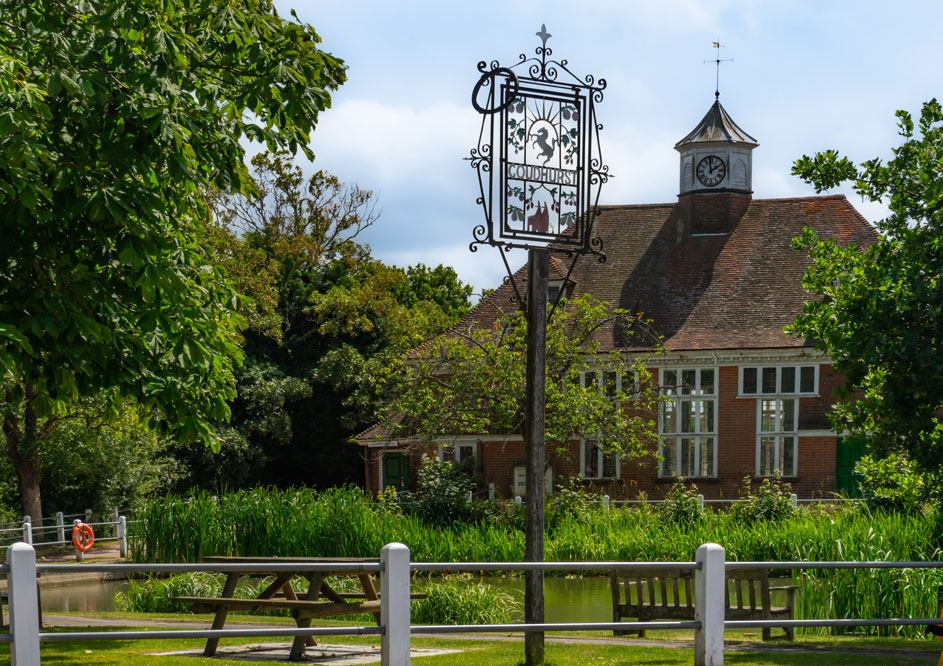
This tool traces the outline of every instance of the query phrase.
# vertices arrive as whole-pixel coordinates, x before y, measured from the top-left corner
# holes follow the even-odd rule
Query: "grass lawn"
[[[800,636],[795,643],[762,643],[756,635],[743,632],[729,632],[726,638],[728,645],[737,647],[726,652],[725,663],[735,665],[778,666],[843,666],[850,663],[875,666],[888,666],[892,664],[935,664],[943,642],[887,638]],[[210,666],[272,663],[184,657],[155,657],[151,653],[201,647],[204,640],[182,640],[122,641],[89,641],[78,643],[43,643],[42,648],[43,663],[59,666],[98,664],[112,666],[140,666],[154,664],[158,666]],[[659,642],[692,641],[691,631],[649,631],[644,645],[635,638],[621,639],[618,645],[547,642],[547,666],[614,666],[644,664],[664,666],[693,664],[693,649],[659,646]],[[432,666],[520,666],[523,661],[523,645],[521,641],[488,640],[479,635],[479,639],[413,638],[415,647],[442,647],[464,649],[463,653],[417,658],[414,663]],[[185,619],[210,622],[210,616],[148,615],[125,613],[99,614],[114,619],[113,629],[121,629],[123,619]],[[318,639],[323,643],[378,644],[379,638],[337,636]],[[285,624],[285,618],[235,616],[230,621],[266,624]],[[554,637],[610,639],[611,634],[598,632],[563,633],[547,634]],[[285,639],[244,638],[224,640],[224,644],[254,643]],[[0,644],[0,666],[10,665],[9,646]],[[845,650],[882,651],[878,654],[839,652]],[[795,648],[819,648],[825,651],[795,652]],[[346,624],[338,621],[323,624]],[[902,652],[893,655],[889,650]]]

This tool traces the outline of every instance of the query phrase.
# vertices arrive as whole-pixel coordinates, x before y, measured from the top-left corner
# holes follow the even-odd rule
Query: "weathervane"
[[[720,59],[720,48],[724,48],[726,46],[720,44],[719,40],[712,43],[714,48],[717,49],[717,57],[713,60],[704,60],[704,63],[716,63],[715,93],[715,99],[719,99],[719,76],[720,64],[723,62],[733,62],[734,58],[726,59]]]
[[[478,143],[468,158],[478,174],[480,189],[479,203],[483,206],[486,221],[473,229],[472,252],[481,244],[496,246],[503,252],[516,248],[548,248],[574,256],[590,253],[604,260],[601,239],[591,234],[601,185],[609,179],[608,167],[602,163],[599,145],[600,124],[596,121],[595,104],[602,100],[606,82],[589,75],[580,78],[569,69],[567,60],[554,60],[548,42],[551,36],[544,24],[536,35],[542,43],[535,50],[536,57],[519,56],[519,61],[510,66],[501,66],[497,60],[478,62],[480,76],[472,94],[472,105],[483,117]]]

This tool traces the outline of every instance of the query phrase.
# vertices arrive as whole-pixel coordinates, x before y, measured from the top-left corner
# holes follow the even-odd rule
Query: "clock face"
[[[723,160],[719,157],[711,155],[704,158],[698,163],[696,172],[698,180],[704,185],[710,187],[718,185],[724,178],[726,174],[726,166]]]

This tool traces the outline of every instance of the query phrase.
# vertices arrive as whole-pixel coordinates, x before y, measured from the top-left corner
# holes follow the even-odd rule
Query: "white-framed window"
[[[580,443],[580,474],[583,479],[617,479],[620,475],[620,457],[618,453],[607,453],[592,440],[582,439]]]
[[[659,472],[661,477],[672,477],[681,476],[690,478],[717,477],[717,368],[711,367],[661,369],[660,374],[660,385],[663,398],[659,424],[661,462]]]
[[[797,472],[798,444],[798,398],[762,398],[757,400],[757,440],[756,463],[757,476],[764,477],[779,475],[787,477],[796,476]]]
[[[477,456],[477,440],[460,440],[449,445],[444,445],[440,444],[438,448],[438,456],[440,461],[450,461],[458,463],[469,458]]]
[[[636,392],[636,374],[634,370],[616,371],[589,370],[580,373],[580,384],[584,387],[595,385],[601,387],[607,396],[613,398],[617,397],[625,391],[625,397],[630,399],[635,397]]]
[[[739,392],[741,396],[774,395],[814,395],[818,393],[819,365],[789,365],[777,366],[744,366],[740,368]]]
[[[548,306],[552,307],[556,303],[558,298],[562,301],[564,299],[569,298],[569,285],[563,280],[550,280],[548,283]]]

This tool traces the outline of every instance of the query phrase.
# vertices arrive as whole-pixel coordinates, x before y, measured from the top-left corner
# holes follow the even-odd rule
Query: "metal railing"
[[[126,557],[128,549],[128,521],[125,515],[116,515],[113,521],[91,522],[91,512],[87,511],[83,514],[64,515],[60,512],[55,515],[55,525],[34,525],[29,516],[25,516],[19,527],[9,528],[0,528],[0,539],[9,538],[9,534],[20,537],[24,543],[34,546],[67,546],[72,544],[72,530],[80,523],[88,524],[97,533],[95,537],[95,543],[117,542],[119,547],[119,557]],[[84,552],[76,547],[76,561],[84,560]],[[9,549],[14,543],[0,544],[0,549]],[[77,516],[68,525],[65,519]],[[112,526],[112,530],[99,529]],[[114,536],[105,536],[109,532]],[[48,538],[49,534],[56,538]]]
[[[58,572],[167,573],[202,571],[256,573],[282,571],[312,572],[337,570],[337,563],[292,562],[268,563],[131,564],[36,565],[35,549],[21,542],[9,550],[8,564],[0,567],[0,573],[8,576],[10,633],[0,635],[0,643],[11,643],[12,662],[20,666],[39,666],[41,643],[74,641],[339,635],[380,635],[382,666],[409,666],[412,634],[689,629],[694,631],[694,666],[721,666],[724,662],[724,630],[745,628],[943,625],[943,618],[898,618],[725,620],[725,608],[728,594],[726,571],[742,569],[788,570],[809,569],[942,568],[943,562],[726,562],[724,548],[708,542],[697,549],[694,562],[509,562],[411,563],[409,549],[400,543],[390,543],[381,550],[379,562],[361,562],[349,568],[381,574],[381,613],[379,626],[183,630],[83,632],[41,632],[38,616],[37,574]],[[410,625],[410,581],[412,572],[471,571],[560,571],[617,570],[642,572],[652,569],[694,571],[694,621],[605,622],[467,625]]]

